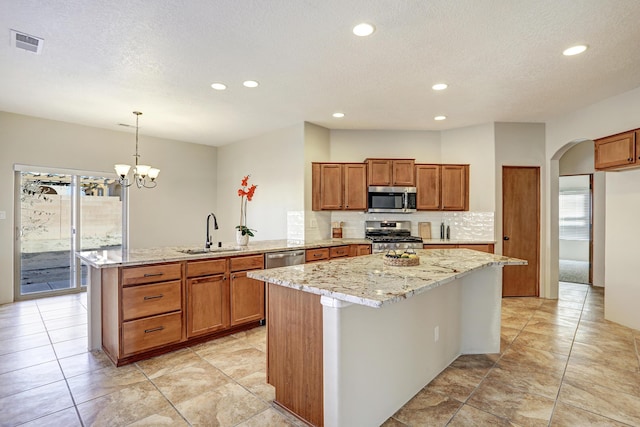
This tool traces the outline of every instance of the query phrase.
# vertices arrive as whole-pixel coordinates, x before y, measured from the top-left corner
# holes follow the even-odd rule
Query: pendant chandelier
[[[131,166],[126,164],[115,164],[115,170],[119,178],[120,184],[124,187],[128,187],[135,183],[138,188],[154,188],[157,184],[156,179],[160,171],[159,169],[146,165],[139,164],[138,144],[139,122],[139,117],[143,113],[135,110],[132,114],[136,115],[136,134],[135,161],[135,165],[133,171],[133,182],[129,182],[128,175]]]

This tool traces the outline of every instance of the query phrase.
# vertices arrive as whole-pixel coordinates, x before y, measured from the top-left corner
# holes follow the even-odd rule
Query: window
[[[560,228],[559,235],[562,240],[590,240],[590,208],[591,204],[590,197],[590,190],[581,188],[579,189],[561,189],[559,199],[559,222]]]

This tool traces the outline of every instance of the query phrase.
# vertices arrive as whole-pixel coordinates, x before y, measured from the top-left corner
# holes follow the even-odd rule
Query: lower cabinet
[[[230,325],[229,316],[229,283],[225,274],[218,274],[209,276],[187,279],[187,337],[190,338],[226,329]]]
[[[359,256],[370,255],[372,252],[372,245],[370,244],[353,244],[351,245],[350,246],[349,255],[350,257]]]
[[[263,281],[252,279],[247,277],[247,271],[254,269],[260,269],[264,268],[264,255],[249,256],[234,258],[230,259],[230,294],[231,326],[235,326],[247,323],[264,320],[265,316],[265,285]]]
[[[186,310],[187,314],[186,327],[187,339],[223,330],[229,327],[230,323],[229,308],[229,284],[227,272],[228,259],[224,259],[217,259],[187,262],[186,269],[187,283],[186,281],[187,304]]]

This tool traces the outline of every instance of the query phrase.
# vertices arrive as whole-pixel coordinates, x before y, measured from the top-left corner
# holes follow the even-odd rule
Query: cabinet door
[[[231,326],[257,321],[264,319],[265,307],[265,302],[264,298],[265,294],[264,286],[264,282],[246,277],[246,272],[231,273],[230,289],[231,307]]]
[[[367,159],[368,173],[368,186],[392,186],[392,161],[388,159]]]
[[[343,164],[344,190],[344,210],[361,210],[363,211],[367,209],[367,171],[366,164]]]
[[[626,133],[615,135],[597,140],[595,142],[595,153],[594,160],[596,169],[603,169],[634,165],[636,162],[636,142],[637,132],[626,132]]]
[[[414,160],[404,159],[400,160],[392,160],[392,186],[410,186],[412,187],[416,185],[415,176],[414,164]]]
[[[443,210],[458,211],[467,211],[469,208],[469,165],[441,165],[441,207]]]
[[[320,164],[320,210],[338,210],[342,209],[343,186],[342,177],[342,164]]]
[[[357,256],[359,256],[370,255],[372,250],[372,246],[367,244],[360,244],[362,245],[358,245],[357,252]]]
[[[209,333],[227,328],[229,325],[229,288],[226,275],[217,275],[187,280],[187,296],[188,300],[187,313],[187,337],[192,337]]]
[[[440,191],[441,187],[441,165],[432,165],[422,164],[415,166],[416,174],[416,188],[417,194],[416,206],[418,210],[440,210],[441,195]]]

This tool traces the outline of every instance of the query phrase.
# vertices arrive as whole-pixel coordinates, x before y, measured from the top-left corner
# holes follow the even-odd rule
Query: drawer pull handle
[[[144,274],[144,277],[154,277],[161,276],[165,273],[155,273],[151,274]]]
[[[322,254],[318,253],[317,253],[313,255],[315,256],[313,257],[319,257],[324,256]]]
[[[145,329],[144,333],[150,333],[163,330],[164,328],[164,326],[159,326],[161,327],[158,327],[150,329]]]
[[[144,300],[149,300],[161,298],[165,295],[162,294],[158,294],[160,295],[148,296],[144,296]]]

